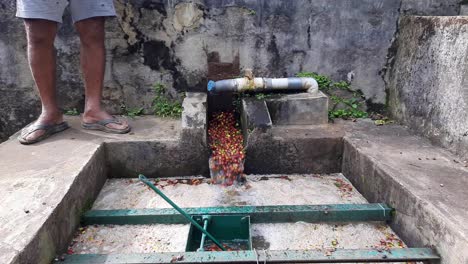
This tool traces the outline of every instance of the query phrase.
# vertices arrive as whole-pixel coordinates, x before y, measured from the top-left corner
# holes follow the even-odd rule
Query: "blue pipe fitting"
[[[212,80],[211,79],[208,83],[208,87],[206,88],[208,88],[208,92],[214,92],[216,88],[216,82]]]

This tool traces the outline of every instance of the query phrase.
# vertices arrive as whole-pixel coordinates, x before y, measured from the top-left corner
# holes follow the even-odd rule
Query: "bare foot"
[[[102,110],[95,111],[91,110],[89,110],[83,114],[82,121],[85,123],[94,123],[102,120],[111,119],[114,117]],[[120,124],[114,123],[110,123],[105,125],[106,127],[119,130],[124,130],[128,128],[129,126],[127,121],[125,120],[120,120],[119,118]]]
[[[63,117],[62,113],[58,112],[50,113],[43,112],[39,117],[34,123],[33,126],[36,125],[44,125],[59,124],[63,122]],[[24,138],[28,141],[34,141],[45,133],[45,130],[38,130],[31,133]],[[27,130],[24,131],[27,132]]]

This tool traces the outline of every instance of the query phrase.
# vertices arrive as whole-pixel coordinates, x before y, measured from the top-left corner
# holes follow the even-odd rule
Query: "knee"
[[[104,41],[105,37],[104,36],[104,32],[101,30],[94,28],[91,27],[86,30],[83,30],[80,34],[80,40],[82,44],[82,45],[90,47],[99,47],[104,45]]]
[[[28,45],[31,46],[53,46],[55,37],[55,29],[51,26],[42,26],[42,24],[30,22],[26,24],[26,29]]]
[[[28,34],[28,45],[37,47],[38,46],[53,46],[53,39],[48,38],[39,34],[34,33],[32,34]]]

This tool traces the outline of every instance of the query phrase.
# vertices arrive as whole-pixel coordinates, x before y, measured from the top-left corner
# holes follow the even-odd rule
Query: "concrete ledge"
[[[0,203],[1,212],[0,223],[0,232],[2,236],[0,244],[0,263],[50,263],[56,252],[64,250],[79,222],[79,218],[84,209],[91,205],[105,181],[107,175],[104,157],[104,152],[98,141],[86,135],[79,136],[80,132],[71,129],[45,142],[31,146],[22,146],[15,140],[8,141],[0,145],[0,166],[2,170],[0,177],[0,192],[2,196]],[[69,137],[76,138],[71,141]]]
[[[462,4],[460,7],[460,15],[463,16],[468,16],[468,4]]]
[[[257,129],[251,130],[246,139],[246,145],[247,153],[245,167],[246,173],[250,174],[309,173],[335,173],[341,171],[342,139],[344,134],[341,126],[328,124],[320,126],[274,126],[265,133]]]
[[[182,126],[182,131],[181,140],[186,144],[192,143],[205,145],[204,148],[207,148],[207,138],[206,134],[207,128],[207,93],[201,93],[187,92],[186,97],[183,103]],[[193,142],[194,140],[199,142]]]
[[[208,165],[209,152],[206,145],[201,144],[195,145],[195,143],[189,144],[181,144],[177,142],[168,141],[164,142],[153,141],[155,142],[111,142],[105,144],[106,154],[110,172],[109,178],[136,178],[140,172],[148,177],[171,177],[175,176],[208,175],[209,172]]]
[[[271,118],[274,125],[313,125],[328,124],[328,97],[320,91],[317,93],[302,93],[281,95],[279,98],[273,97],[266,100]]]
[[[265,101],[252,98],[243,98],[242,101],[242,113],[241,118],[242,126],[243,130],[250,129],[260,128],[263,132],[272,127],[272,120],[271,120],[267,105]]]
[[[457,163],[459,159],[443,149],[433,146],[426,140],[412,135],[405,129],[396,125],[377,127],[371,122],[347,123],[348,134],[344,137],[343,173],[359,190],[370,202],[384,202],[395,208],[397,213],[395,219],[392,223],[392,227],[411,247],[428,246],[436,248],[442,257],[442,263],[459,264],[468,263],[468,228],[466,224],[468,217],[468,169],[463,167],[463,163]]]
[[[8,141],[0,144],[0,166],[2,170],[0,177],[0,192],[2,196],[0,203],[1,212],[0,219],[0,263],[50,263],[57,252],[64,252],[73,233],[77,228],[81,214],[91,206],[108,175],[134,177],[137,171],[147,173],[151,176],[159,175],[170,176],[201,174],[208,169],[204,133],[202,138],[194,139],[201,146],[185,144],[181,139],[182,129],[179,120],[139,117],[129,121],[133,128],[131,133],[124,135],[115,135],[92,131],[85,131],[80,128],[80,121],[78,117],[67,117],[72,128],[35,145],[27,146],[20,145],[14,136]],[[191,127],[184,127],[190,135]]]
[[[198,175],[209,175],[209,170],[208,165],[209,151],[206,140],[207,114],[206,106],[207,102],[207,97],[205,93],[198,93],[188,92],[183,104],[184,110],[182,114],[182,120],[181,125],[174,121],[169,125],[154,118],[151,119],[152,124],[146,127],[153,129],[149,133],[157,133],[159,130],[158,140],[118,141],[106,142],[105,146],[107,159],[109,165],[110,171],[109,177],[126,178],[136,178],[140,172],[149,177],[164,177]]]

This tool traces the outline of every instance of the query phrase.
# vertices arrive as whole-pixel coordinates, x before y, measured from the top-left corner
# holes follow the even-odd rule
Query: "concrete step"
[[[434,146],[427,140],[412,134],[403,127],[396,125],[375,126],[372,121],[344,122],[346,132],[344,142],[343,163],[342,172],[370,202],[383,202],[396,209],[395,219],[391,225],[411,247],[431,247],[436,249],[442,257],[442,263],[456,263],[463,264],[468,263],[468,228],[466,224],[468,220],[468,170],[467,163],[445,150]]]
[[[148,145],[156,145],[160,148],[159,155],[170,157],[171,147],[180,146],[181,130],[180,120],[162,119],[151,117],[141,117],[129,120],[133,128],[132,133],[124,135],[114,135],[80,129],[80,121],[78,117],[66,117],[72,128],[35,145],[25,146],[19,144],[15,136],[0,145],[0,192],[3,196],[0,200],[0,263],[49,263],[56,252],[64,251],[74,231],[79,223],[81,213],[91,205],[107,178],[110,166],[108,156],[118,155],[120,151],[131,154],[132,148],[125,148],[122,142],[136,142],[137,145],[143,142]],[[165,165],[175,168],[179,166],[179,161],[166,161]],[[189,151],[185,151],[184,157],[198,163],[191,155]],[[203,157],[199,153],[195,153],[195,157]],[[185,168],[197,168],[190,165]]]

